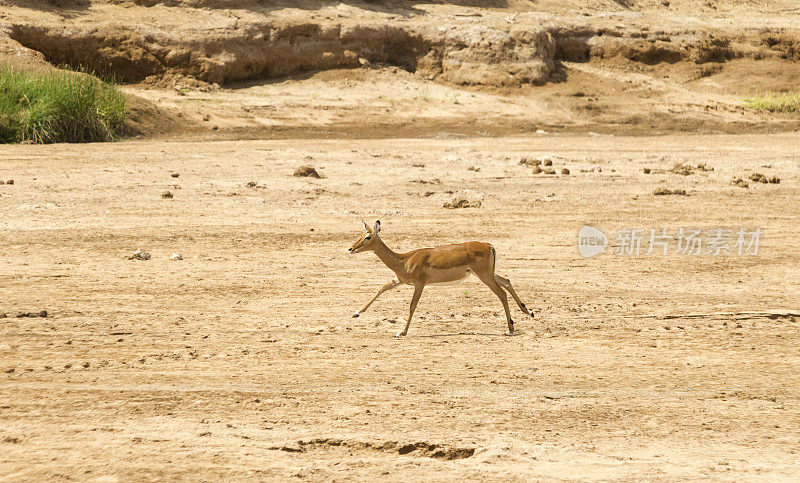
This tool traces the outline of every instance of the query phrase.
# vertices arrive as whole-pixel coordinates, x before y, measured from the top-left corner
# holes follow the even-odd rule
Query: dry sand
[[[426,139],[328,140],[324,139],[197,142],[135,141],[95,145],[0,146],[0,178],[16,184],[0,186],[0,312],[10,316],[0,320],[0,480],[20,480],[331,479],[546,479],[783,480],[800,478],[800,344],[798,307],[800,262],[798,134],[637,137],[566,135],[464,138],[443,131]],[[474,239],[492,242],[500,255],[498,272],[509,277],[537,318],[514,312],[519,336],[505,338],[501,305],[479,281],[426,289],[407,338],[392,337],[404,320],[411,293],[406,286],[386,294],[359,319],[350,318],[392,275],[372,254],[348,256],[345,249],[360,235],[360,220],[382,220],[384,241],[397,251]],[[759,227],[764,231],[759,256],[620,256],[610,253],[584,260],[575,248],[577,230],[587,222],[612,234],[620,228]],[[534,175],[519,157],[554,155],[554,169],[569,168],[570,176]],[[780,184],[751,183],[747,190],[728,184],[755,171],[782,178]],[[684,176],[667,172],[676,162],[705,163],[715,170]],[[456,197],[483,201],[480,208],[447,210],[441,206]],[[314,165],[322,179],[292,177],[299,165]],[[689,196],[654,196],[658,187],[686,190]],[[148,261],[126,259],[139,247],[153,255]],[[16,318],[17,313],[47,311],[47,318]]]

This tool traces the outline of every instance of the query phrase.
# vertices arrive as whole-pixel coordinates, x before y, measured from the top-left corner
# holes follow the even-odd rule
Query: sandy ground
[[[638,137],[543,135],[514,138],[459,137],[445,133],[430,139],[179,142],[131,141],[107,145],[0,146],[0,179],[16,182],[0,186],[0,312],[10,316],[0,320],[0,480],[20,480],[310,479],[558,479],[773,480],[800,478],[800,349],[798,305],[800,263],[798,134]],[[360,236],[360,221],[381,218],[385,243],[398,250],[476,239],[492,242],[500,255],[498,272],[508,276],[537,318],[530,319],[515,311],[519,336],[505,338],[501,305],[479,281],[426,289],[407,338],[393,338],[406,315],[411,292],[407,286],[386,294],[361,318],[350,318],[392,275],[372,254],[348,256],[345,249]],[[613,245],[604,255],[584,260],[575,248],[577,230],[588,222],[612,235],[620,228],[760,228],[764,231],[758,256],[615,256]],[[537,176],[519,158],[555,155],[555,169],[570,168],[571,175]],[[728,183],[756,171],[781,177],[780,184],[751,183],[747,190]],[[677,162],[709,164],[715,170],[683,176],[666,172]],[[483,201],[480,208],[449,210],[441,206],[456,197]],[[294,178],[291,173],[301,164],[314,164],[324,179]],[[657,187],[687,190],[689,196],[654,196]],[[149,261],[125,259],[139,247],[153,254]],[[17,313],[43,311],[47,318],[17,318]]]

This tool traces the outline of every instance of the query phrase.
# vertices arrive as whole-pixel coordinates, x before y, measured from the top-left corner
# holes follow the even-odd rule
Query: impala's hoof
[[[356,318],[360,316],[360,312],[356,311],[358,312],[355,312],[352,316],[352,318]]]
[[[512,331],[510,331],[503,334],[506,336],[513,336],[516,334]]]
[[[535,317],[535,313],[534,315],[533,311],[529,311],[530,316],[533,318]]]
[[[399,332],[398,331],[395,335],[395,337],[399,337],[406,336],[407,334],[407,332],[403,331]]]

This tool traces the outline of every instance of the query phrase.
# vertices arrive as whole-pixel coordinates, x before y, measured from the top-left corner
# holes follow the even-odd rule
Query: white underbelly
[[[436,285],[451,285],[459,283],[468,278],[471,273],[470,269],[465,269],[446,270],[434,270],[431,272],[429,284]]]

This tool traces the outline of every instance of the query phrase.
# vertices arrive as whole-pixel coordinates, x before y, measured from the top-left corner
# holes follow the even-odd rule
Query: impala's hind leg
[[[522,312],[534,318],[534,313],[526,307],[526,306],[520,299],[511,284],[509,279],[503,277],[495,274],[495,279],[497,283],[507,290],[511,295],[518,305]]]
[[[491,273],[487,275],[478,275],[481,281],[482,281],[497,295],[501,302],[502,302],[507,319],[508,331],[508,335],[514,335],[514,323],[511,317],[506,293]]]

